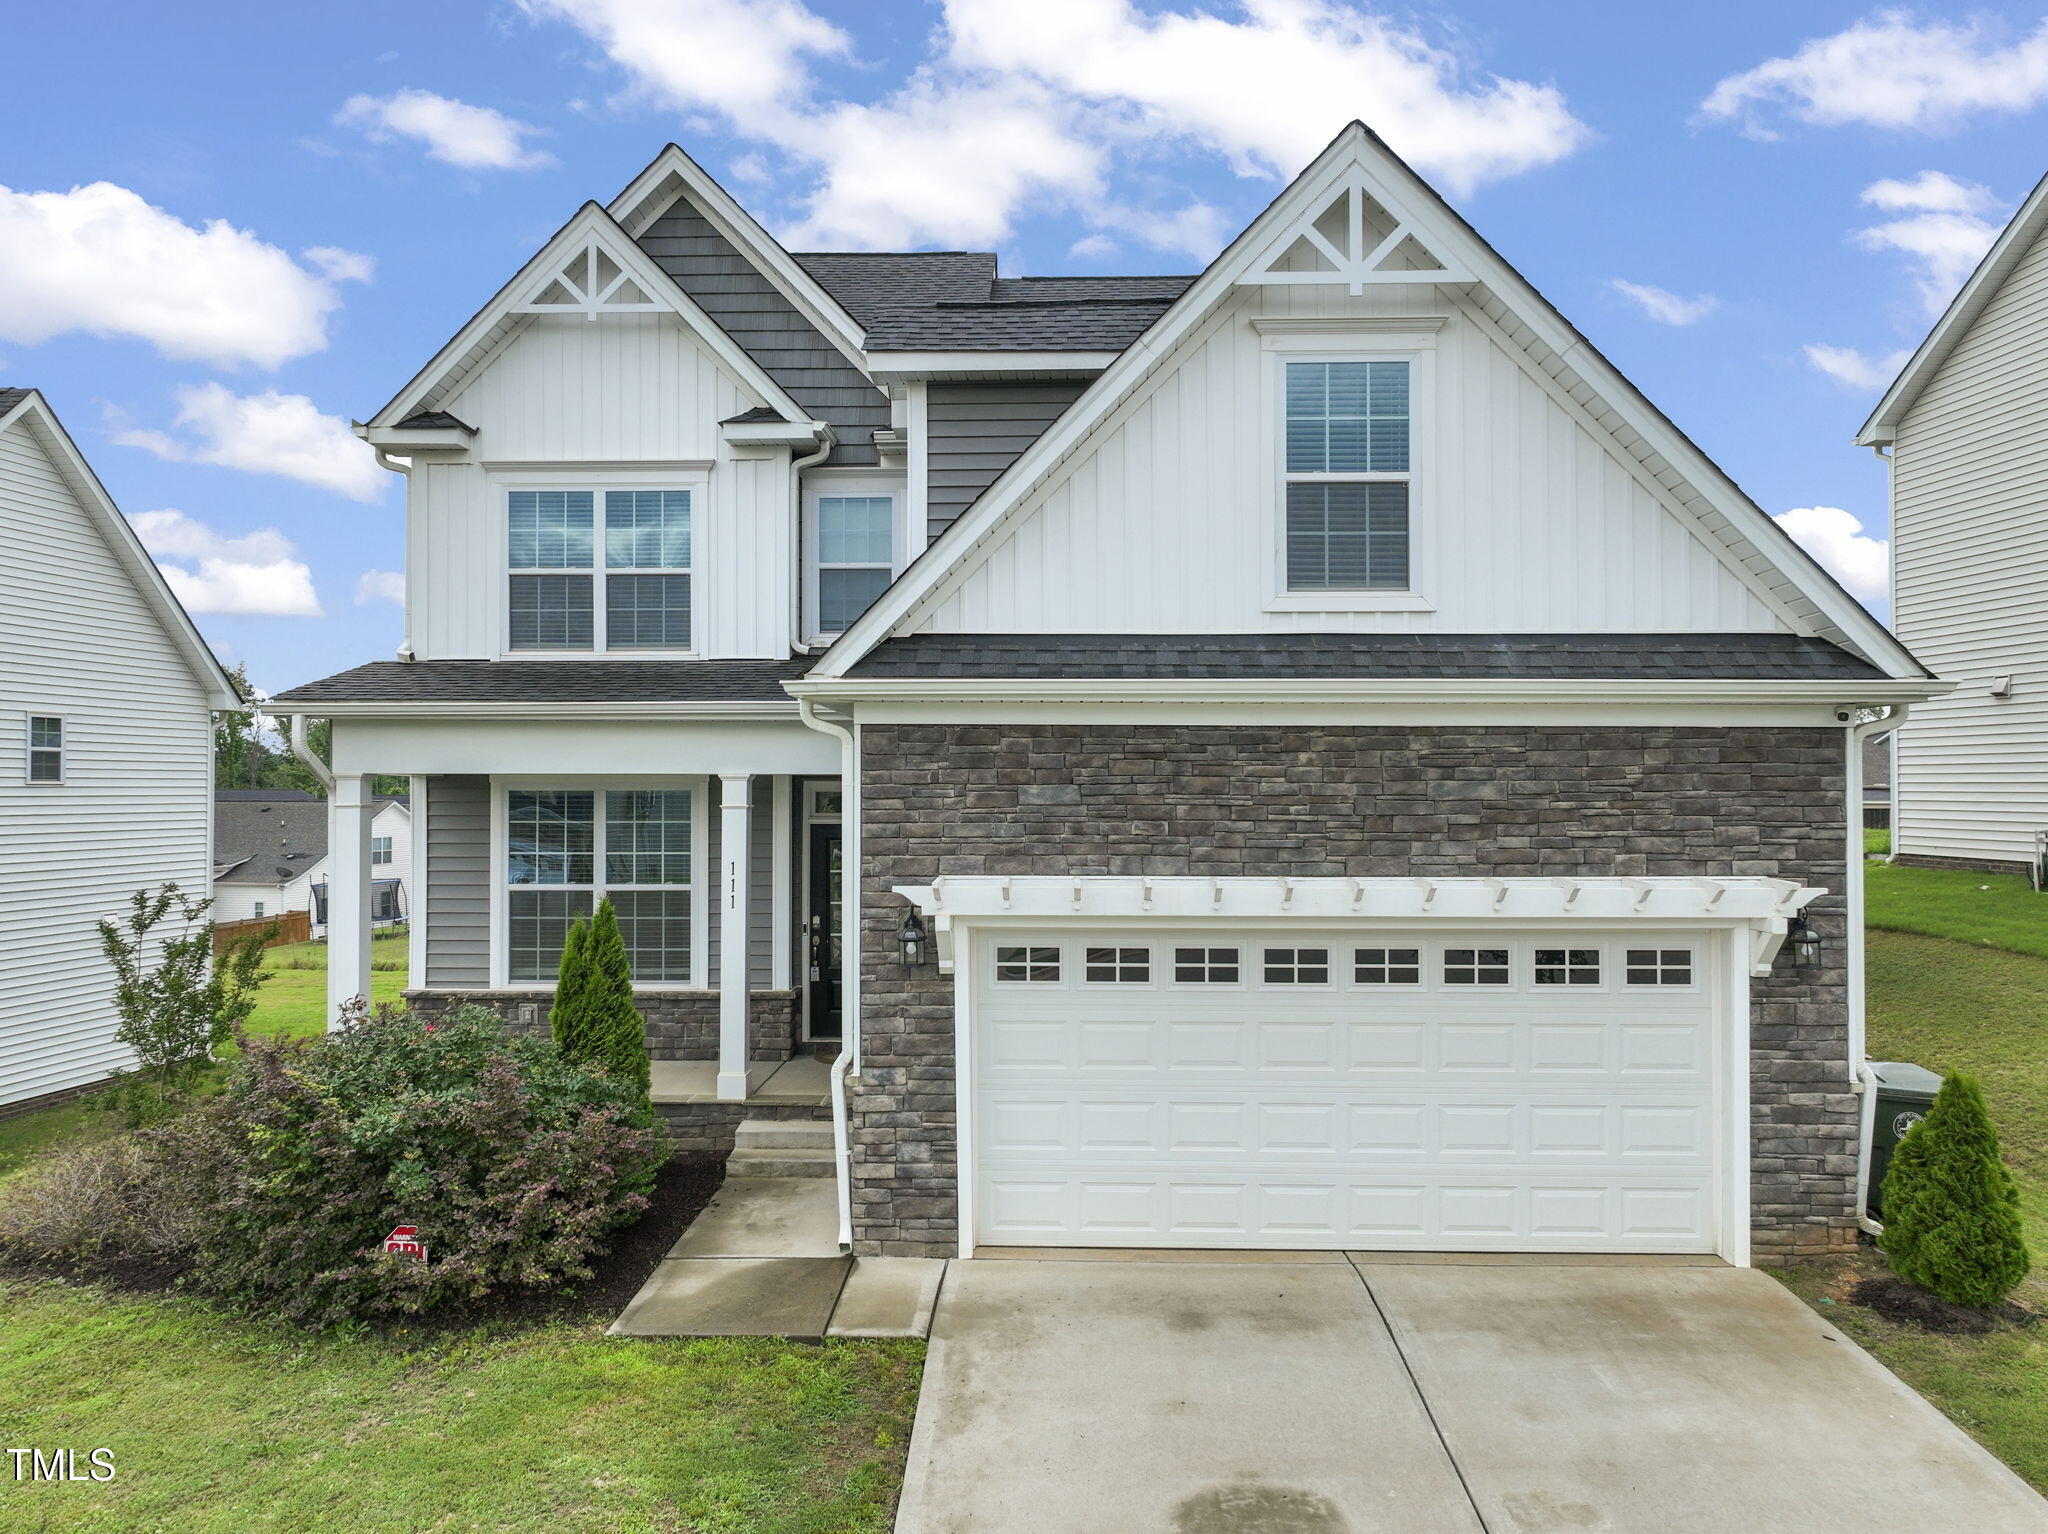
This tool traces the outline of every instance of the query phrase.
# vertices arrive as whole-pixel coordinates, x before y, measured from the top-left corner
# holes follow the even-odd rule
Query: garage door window
[[[1264,952],[1264,981],[1269,984],[1328,984],[1330,977],[1329,950],[1321,948],[1267,948]]]
[[[1504,948],[1445,948],[1443,955],[1443,980],[1446,985],[1506,985],[1511,983],[1510,951]]]
[[[1418,985],[1421,979],[1420,950],[1413,948],[1362,948],[1356,950],[1354,956],[1354,980],[1362,985]]]
[[[1116,948],[1090,948],[1086,950],[1085,979],[1093,983],[1148,983],[1150,979],[1150,957],[1148,949],[1141,947],[1120,947]]]
[[[1174,979],[1178,983],[1203,984],[1237,984],[1240,978],[1239,950],[1234,947],[1177,947],[1175,951]]]
[[[1535,968],[1534,977],[1536,985],[1597,985],[1600,981],[1600,955],[1598,949],[1555,949],[1537,948],[1534,955]]]
[[[1629,985],[1667,985],[1688,986],[1692,984],[1692,951],[1687,948],[1669,949],[1631,949],[1626,951],[1626,980]]]
[[[1018,947],[997,947],[996,954],[995,979],[1000,983],[1057,983],[1060,978],[1060,955],[1057,947]]]

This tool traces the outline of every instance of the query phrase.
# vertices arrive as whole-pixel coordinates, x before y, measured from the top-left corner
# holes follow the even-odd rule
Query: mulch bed
[[[2031,1324],[2039,1319],[2035,1312],[2010,1301],[1984,1308],[1956,1305],[1887,1272],[1861,1278],[1847,1295],[1851,1302],[1872,1310],[1894,1322],[1937,1333],[1981,1335],[2007,1324]]]

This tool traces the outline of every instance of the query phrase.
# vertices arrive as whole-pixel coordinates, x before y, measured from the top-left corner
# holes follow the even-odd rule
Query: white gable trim
[[[1949,356],[2048,226],[2048,177],[2044,177],[2035,187],[1887,391],[1855,437],[1858,445],[1879,446],[1895,441],[1897,428]]]
[[[0,432],[18,423],[26,426],[85,512],[206,695],[209,707],[220,711],[242,707],[239,694],[135,532],[38,390],[31,389],[13,408],[0,415]]]
[[[1598,435],[1676,501],[1697,500],[1728,526],[1707,542],[1753,590],[1771,589],[1795,633],[1828,632],[1895,677],[1922,677],[1925,673],[1893,637],[1756,506],[1419,177],[1361,124],[1353,123],[1222,253],[1185,293],[991,486],[819,660],[811,677],[839,676],[879,642],[917,618],[978,548],[986,547],[1052,471],[1116,414],[1148,376],[1220,311],[1243,272],[1284,231],[1322,208],[1361,160],[1377,171],[1373,196],[1404,225],[1424,231],[1424,241],[1439,258],[1475,272],[1482,287],[1447,290],[1464,313],[1484,314],[1513,355],[1532,351],[1503,328],[1488,303],[1513,316],[1547,355],[1529,359],[1599,427]]]
[[[715,179],[678,146],[671,142],[608,206],[611,215],[635,238],[661,217],[684,194],[721,235],[752,260],[758,270],[865,376],[870,368],[862,348],[863,328]]]
[[[453,395],[458,385],[483,367],[530,321],[529,304],[570,257],[592,245],[603,250],[657,306],[674,313],[762,403],[796,422],[809,419],[806,412],[595,202],[584,205],[367,425],[370,431],[391,426],[418,410]]]

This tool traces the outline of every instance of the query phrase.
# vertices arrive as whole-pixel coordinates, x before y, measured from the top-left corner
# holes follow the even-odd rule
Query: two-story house
[[[1895,741],[1893,856],[1902,863],[2022,872],[2048,888],[2048,391],[2041,383],[2048,370],[2048,180],[2036,187],[1873,411],[1855,440],[1889,457],[1893,628],[1918,656],[1958,686],[1914,711]]]
[[[412,996],[425,1008],[473,997],[538,1027],[565,928],[607,893],[620,910],[657,1056],[712,1062],[717,1101],[667,1105],[672,1119],[727,1126],[752,1112],[760,1074],[794,1051],[830,1051],[845,1239],[858,1252],[963,1255],[993,1244],[1814,1254],[1853,1241],[1860,1088],[1860,810],[1850,788],[1868,718],[1941,687],[1406,165],[1354,123],[1198,276],[1007,279],[989,253],[791,254],[674,146],[607,205],[588,204],[363,429],[410,493],[405,654],[282,694],[276,709],[334,719],[335,999],[365,989],[368,773],[411,773],[422,830]]]

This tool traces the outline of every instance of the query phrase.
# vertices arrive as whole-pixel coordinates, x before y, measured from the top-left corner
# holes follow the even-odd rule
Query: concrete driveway
[[[1521,1534],[1526,1531],[1615,1531],[1619,1534],[1862,1534],[1874,1527],[1935,1531],[2048,1531],[2048,1505],[1951,1423],[1762,1272],[1668,1260],[1618,1262],[1347,1257],[1064,1253],[1030,1259],[953,1262],[941,1292],[896,1534]]]

